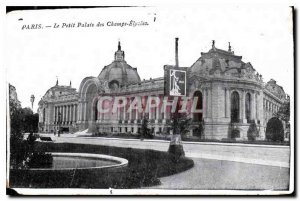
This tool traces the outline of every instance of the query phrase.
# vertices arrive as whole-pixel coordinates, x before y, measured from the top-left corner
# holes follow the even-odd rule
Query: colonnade
[[[77,104],[70,104],[66,105],[61,105],[55,106],[54,113],[55,111],[54,119],[54,123],[57,124],[65,124],[63,125],[71,124],[75,123],[77,120]]]

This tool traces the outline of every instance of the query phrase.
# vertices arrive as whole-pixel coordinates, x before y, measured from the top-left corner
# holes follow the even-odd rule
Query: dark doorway
[[[195,92],[193,97],[197,97],[196,110],[201,110],[203,109],[202,94],[200,91],[197,91]],[[198,112],[200,113],[194,113],[193,116],[193,121],[200,122],[198,121],[202,121],[202,112]]]

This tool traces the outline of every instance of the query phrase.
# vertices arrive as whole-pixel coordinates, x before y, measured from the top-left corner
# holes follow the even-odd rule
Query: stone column
[[[70,117],[70,121],[71,125],[73,122],[73,118],[74,114],[73,113],[74,109],[73,108],[73,104],[71,104],[70,107],[70,115],[71,113]]]
[[[57,117],[57,123],[59,123],[59,114],[61,114],[61,108],[62,107],[58,106]]]
[[[126,119],[126,103],[123,107],[122,116],[123,114],[123,121],[127,120]]]
[[[58,118],[58,108],[59,107],[55,106],[55,124],[57,124]]]
[[[83,121],[87,121],[86,117],[87,111],[87,101],[83,101],[83,108],[82,112],[83,110],[83,115],[82,119]]]
[[[56,117],[56,109],[57,109],[55,105],[54,107],[54,123],[55,125],[57,120]]]
[[[66,105],[66,122],[68,125],[69,121],[69,105]]]
[[[230,118],[230,93],[229,89],[226,89],[226,118]]]
[[[207,104],[208,102],[207,106],[208,104],[207,113],[207,117],[211,117],[212,114],[210,113],[212,112],[211,109],[211,89],[207,89]]]
[[[74,104],[73,107],[73,118],[72,116],[73,119],[72,120],[75,124],[76,122],[76,104]]]
[[[61,107],[57,106],[57,115],[56,113],[57,117],[57,124],[59,119],[60,108]]]
[[[64,106],[62,104],[61,109],[61,124],[63,124],[64,120]]]
[[[60,114],[60,120],[59,118],[61,124],[62,118],[62,108],[63,107],[59,106],[58,114]]]
[[[163,102],[162,108],[163,107],[163,110],[164,110],[163,113],[164,113],[164,118],[163,118],[165,122],[167,118],[167,107],[164,106],[167,103],[168,100],[166,100],[166,103],[165,102]],[[164,101],[164,100],[163,100]]]
[[[127,120],[131,121],[132,119],[132,109],[130,107],[131,102],[131,98],[128,99],[129,102],[128,107],[129,115],[129,119]]]
[[[65,106],[63,104],[62,109],[62,124],[64,124],[65,120]]]
[[[73,123],[76,123],[76,106],[77,105],[73,104],[73,114],[72,119]]]
[[[67,106],[67,124],[69,124],[70,114],[70,108],[68,104]]]
[[[158,105],[156,108],[156,118],[155,116],[156,121],[157,123],[160,118],[160,108]]]
[[[76,104],[74,104],[73,107],[73,121],[76,122]]]
[[[70,124],[74,123],[73,122],[73,104],[71,104],[70,107]]]
[[[81,101],[78,102],[77,111],[77,117],[76,117],[78,122],[82,121],[81,120],[80,113],[81,115]]]
[[[207,98],[206,89],[204,89],[202,95],[203,95],[203,99],[202,103],[203,107],[202,106],[203,119],[207,117]],[[192,116],[192,113],[191,114]]]
[[[256,94],[255,91],[252,95],[251,106],[251,115],[253,120],[256,121],[257,117],[256,116]]]
[[[151,103],[148,104],[149,120],[153,119],[152,118],[152,110],[151,112],[152,108],[150,108]],[[149,95],[148,98],[149,100]],[[150,98],[150,100],[151,100],[151,99]],[[147,101],[148,103],[148,100]]]
[[[57,114],[60,114],[60,119],[59,120],[61,124],[62,118],[62,107],[60,105],[59,108],[58,112],[60,112]],[[59,116],[58,115],[58,117],[59,117]]]
[[[71,121],[71,105],[68,105],[68,122],[70,125]]]
[[[63,106],[65,107],[65,119],[64,117],[65,121],[65,124],[67,124],[67,118],[68,114],[67,105]]]
[[[64,115],[65,113],[64,117],[65,115],[64,120],[65,124],[67,124],[67,111],[68,113],[67,109],[67,105],[64,106],[65,110]]]
[[[58,119],[59,115],[58,117],[59,111],[59,106],[56,106],[56,125],[58,125]]]
[[[245,109],[245,95],[246,93],[243,89],[242,94],[242,96],[240,100],[240,108],[241,114],[240,112],[241,116],[240,116],[241,118],[243,123],[244,123],[248,122],[246,121],[245,112],[246,114]]]
[[[73,122],[73,104],[71,104],[70,107],[70,124],[74,123]]]

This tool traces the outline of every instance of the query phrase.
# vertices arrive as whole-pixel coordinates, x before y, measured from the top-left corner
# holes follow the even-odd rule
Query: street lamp
[[[33,105],[35,98],[35,96],[33,95],[31,95],[30,100],[32,107],[32,112],[33,110]]]

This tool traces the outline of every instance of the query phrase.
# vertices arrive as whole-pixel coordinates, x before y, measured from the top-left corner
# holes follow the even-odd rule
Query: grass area
[[[129,161],[128,166],[124,169],[116,169],[109,171],[104,171],[99,169],[60,171],[43,171],[19,170],[10,170],[10,186],[15,187],[53,188],[116,188],[120,189],[125,188],[138,188],[160,184],[159,177],[167,176],[181,172],[186,170],[192,168],[194,164],[193,160],[184,157],[178,158],[166,152],[128,148],[123,148],[106,146],[64,143],[45,143],[37,142],[37,148],[48,152],[63,152],[88,153],[105,154],[125,158]]]

